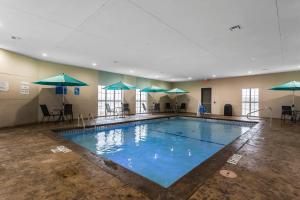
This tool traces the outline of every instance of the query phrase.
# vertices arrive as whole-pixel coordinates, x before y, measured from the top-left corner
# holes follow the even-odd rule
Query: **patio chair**
[[[292,121],[293,119],[293,111],[291,106],[282,106],[281,120],[285,120],[287,115],[288,116],[289,116]]]
[[[48,120],[49,121],[51,117],[52,117],[54,121],[54,119],[56,116],[60,116],[60,115],[59,113],[49,112],[47,105],[43,104],[41,105],[40,106],[40,107],[42,111],[43,116],[42,118],[42,122],[44,122],[44,120],[47,116]]]
[[[147,108],[145,104],[143,103],[142,102],[142,107],[144,111],[144,113],[147,113]]]
[[[153,112],[159,113],[160,111],[160,103],[155,103],[153,108],[151,109],[151,113],[155,113]]]
[[[123,106],[123,113],[129,115],[130,114],[130,110],[129,105],[128,103],[124,103]]]
[[[114,114],[115,114],[113,110],[111,109],[110,104],[107,104],[106,102],[105,106],[106,112],[106,116],[109,115],[109,116],[114,116]],[[112,115],[111,114],[112,112]]]
[[[182,112],[186,112],[186,103],[181,103],[180,108],[179,106],[179,111]]]
[[[69,120],[72,121],[73,121],[74,117],[73,116],[73,109],[71,108],[73,108],[72,104],[65,104],[64,107],[64,117],[67,118],[69,117]]]
[[[170,103],[165,103],[165,111],[168,112],[172,112],[172,108]]]

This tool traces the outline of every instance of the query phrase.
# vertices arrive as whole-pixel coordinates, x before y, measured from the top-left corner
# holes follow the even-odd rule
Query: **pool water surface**
[[[174,118],[166,118],[157,120],[147,120],[136,123],[130,123],[123,125],[91,131],[84,131],[74,134],[65,134],[64,138],[77,144],[128,169],[166,188],[171,185],[190,171],[230,143],[251,128],[249,123],[218,121],[220,120],[206,120],[193,118],[178,117]]]

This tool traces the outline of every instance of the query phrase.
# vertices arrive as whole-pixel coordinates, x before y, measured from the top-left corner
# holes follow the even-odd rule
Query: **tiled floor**
[[[77,199],[149,199],[146,195],[108,173],[75,152],[54,154],[49,150],[58,146],[59,142],[47,136],[51,128],[76,126],[76,124],[59,125],[55,124],[43,124],[4,129],[0,130],[0,199],[9,199],[13,200],[24,199]],[[206,180],[204,184],[200,185],[189,200],[204,199],[279,199],[300,199],[300,123],[283,123],[274,119],[272,129],[266,124],[258,134],[256,134],[237,152],[243,156],[238,165],[225,164],[221,169],[230,169],[237,173],[238,177],[234,179],[224,178],[217,172]],[[99,119],[101,123],[108,123],[116,120],[107,120]],[[141,118],[158,117],[158,115],[145,115]],[[129,120],[135,120],[134,116]],[[240,118],[232,118],[237,120]],[[117,119],[121,121],[125,119]]]

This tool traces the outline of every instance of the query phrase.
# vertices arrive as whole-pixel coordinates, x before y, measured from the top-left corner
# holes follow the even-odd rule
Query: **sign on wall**
[[[62,94],[66,95],[68,90],[67,91],[67,87],[60,86],[56,86],[56,91],[55,89],[56,94]]]
[[[74,90],[74,95],[80,95],[80,88],[79,87],[75,87]]]
[[[0,81],[0,92],[5,92],[9,91],[9,82],[5,81]]]
[[[21,81],[20,88],[20,93],[24,95],[29,95],[30,87],[30,83],[23,81],[22,83]]]

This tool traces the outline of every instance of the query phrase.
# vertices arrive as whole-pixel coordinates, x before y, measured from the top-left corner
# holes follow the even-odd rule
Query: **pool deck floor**
[[[115,176],[107,172],[75,151],[68,153],[53,153],[49,151],[62,143],[48,136],[53,128],[69,128],[76,127],[76,122],[61,124],[47,123],[0,129],[0,199],[19,200],[45,199],[68,200],[98,199],[102,200],[111,199],[150,199],[149,195],[124,182]],[[237,153],[243,156],[237,165],[225,164],[217,171],[207,178],[203,184],[199,185],[187,199],[193,200],[224,199],[252,199],[285,200],[300,199],[300,123],[292,123],[288,121],[284,123],[279,120],[274,119],[271,129],[267,123],[240,148]],[[141,115],[128,117],[124,119],[97,119],[97,124],[102,124],[165,116],[165,114],[159,115]],[[222,169],[227,169],[235,172],[238,176],[233,179],[223,177],[218,172]],[[244,118],[234,117],[227,117],[227,119],[240,120],[245,120]]]

